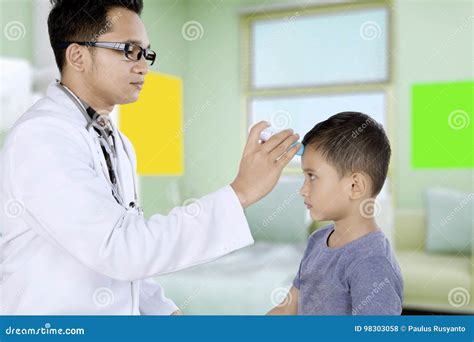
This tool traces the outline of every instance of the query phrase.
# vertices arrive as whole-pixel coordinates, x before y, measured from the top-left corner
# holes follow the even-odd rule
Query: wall
[[[397,154],[394,160],[395,166],[395,180],[396,202],[398,208],[418,208],[422,207],[423,192],[427,187],[440,186],[459,189],[468,192],[473,190],[473,176],[472,169],[412,169],[411,164],[410,146],[411,108],[411,84],[416,83],[422,83],[473,79],[473,25],[472,14],[473,6],[471,1],[432,1],[428,2],[414,1],[396,1],[394,8],[395,30],[395,55],[396,59],[394,77],[395,90],[396,144]]]

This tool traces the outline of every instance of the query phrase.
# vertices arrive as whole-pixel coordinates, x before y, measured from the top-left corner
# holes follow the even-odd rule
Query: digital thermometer
[[[277,133],[278,132],[274,132],[269,129],[264,129],[260,134],[259,139],[263,142],[267,141],[273,134]],[[304,147],[302,144],[296,154],[297,155],[302,156],[304,151]],[[294,142],[289,148],[290,149],[297,144],[298,144],[298,142]]]

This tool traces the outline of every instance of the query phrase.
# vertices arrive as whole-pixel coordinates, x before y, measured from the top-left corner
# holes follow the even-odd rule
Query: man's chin
[[[137,101],[139,97],[139,93],[135,93],[137,94],[133,94],[126,98],[121,99],[119,103],[120,104],[122,105],[127,104],[133,103]]]

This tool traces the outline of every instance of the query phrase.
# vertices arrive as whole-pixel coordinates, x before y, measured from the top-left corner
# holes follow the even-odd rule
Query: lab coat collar
[[[79,108],[73,101],[64,91],[61,87],[58,80],[54,80],[56,81],[51,82],[47,89],[46,96],[56,103],[60,106],[68,109],[63,113],[67,118],[72,120],[78,124],[85,126],[87,126],[88,122],[83,113]],[[85,102],[81,99],[80,99],[83,103]]]
[[[51,82],[47,89],[46,96],[48,97],[58,105],[66,109],[62,114],[68,119],[73,121],[78,124],[85,126],[87,125],[87,121],[84,115],[75,103],[64,92],[60,87],[58,80]]]

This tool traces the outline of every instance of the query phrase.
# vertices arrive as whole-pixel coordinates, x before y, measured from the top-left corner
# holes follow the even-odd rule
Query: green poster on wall
[[[412,87],[412,165],[415,168],[470,168],[474,166],[474,126],[473,117],[474,81],[424,84],[417,84]]]

